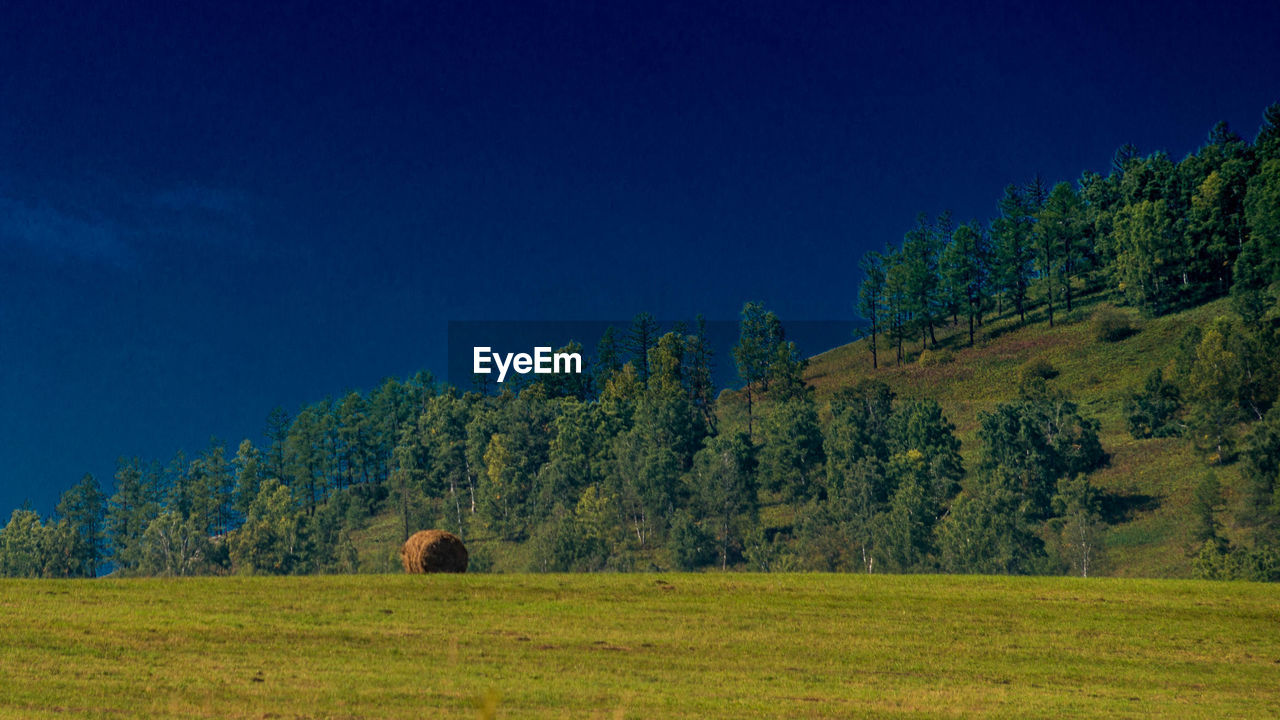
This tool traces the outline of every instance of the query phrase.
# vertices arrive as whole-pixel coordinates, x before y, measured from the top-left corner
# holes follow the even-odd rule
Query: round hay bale
[[[400,554],[405,571],[412,574],[446,572],[455,573],[465,573],[468,566],[468,553],[463,543],[456,535],[443,530],[424,530],[414,534],[403,544]]]

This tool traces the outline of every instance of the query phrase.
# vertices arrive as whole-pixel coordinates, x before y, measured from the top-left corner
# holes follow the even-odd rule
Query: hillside
[[[1098,309],[1114,307],[1097,295],[1084,297],[1071,314],[1060,313],[1052,329],[1038,313],[1029,314],[1024,325],[1014,317],[989,318],[969,348],[964,327],[939,328],[938,349],[953,359],[926,367],[918,364],[919,344],[909,345],[903,365],[894,366],[892,353],[881,350],[881,367],[873,371],[866,339],[811,357],[805,377],[814,388],[821,413],[834,392],[867,379],[883,380],[901,397],[931,397],[939,402],[956,429],[969,478],[978,464],[979,444],[977,434],[979,414],[1016,397],[1020,370],[1031,359],[1046,359],[1059,373],[1049,384],[1067,392],[1087,416],[1099,419],[1101,444],[1110,455],[1110,464],[1089,477],[1104,493],[1105,555],[1098,574],[1127,577],[1190,577],[1195,544],[1191,539],[1190,497],[1199,479],[1212,470],[1222,482],[1230,508],[1239,479],[1239,464],[1210,468],[1201,454],[1184,438],[1133,440],[1126,427],[1124,409],[1127,398],[1153,368],[1168,366],[1185,328],[1205,325],[1218,316],[1232,312],[1224,299],[1152,319],[1126,307],[1116,309],[1130,318],[1134,332],[1119,342],[1097,341],[1091,319]],[[365,572],[397,570],[395,551],[403,525],[394,510],[386,511],[352,534]],[[525,571],[531,549],[520,543],[499,543],[482,534],[469,540],[484,570]],[[738,391],[725,390],[717,404],[721,433],[745,428],[745,401]],[[790,506],[766,501],[761,518],[767,526],[788,530],[794,521]],[[1222,518],[1231,532],[1229,511]]]
[[[919,365],[920,343],[908,344],[903,365],[893,365],[893,350],[880,349],[881,368],[872,370],[868,341],[862,339],[811,358],[806,374],[822,408],[835,391],[868,379],[884,381],[901,397],[930,397],[939,402],[956,429],[970,477],[978,460],[978,415],[1016,397],[1021,366],[1033,359],[1046,359],[1059,373],[1049,384],[1067,392],[1086,414],[1101,421],[1100,440],[1111,457],[1109,466],[1094,473],[1089,479],[1107,493],[1105,503],[1107,560],[1104,575],[1182,577],[1191,575],[1188,503],[1194,486],[1211,469],[1192,445],[1182,438],[1133,440],[1125,425],[1124,402],[1151,370],[1170,364],[1179,338],[1188,326],[1202,326],[1231,310],[1227,300],[1218,300],[1181,312],[1148,319],[1129,307],[1117,310],[1129,316],[1135,333],[1114,343],[1096,340],[1090,320],[1095,311],[1111,305],[1096,295],[1084,297],[1071,314],[1059,313],[1054,328],[1049,328],[1040,310],[1028,314],[1025,325],[1013,317],[991,318],[976,334],[974,347],[967,347],[967,328],[956,326],[939,329],[934,357],[952,355],[952,360],[927,366]],[[725,392],[720,399],[721,416],[726,428],[745,427],[743,400],[736,392]],[[1239,471],[1238,465],[1212,468],[1224,486],[1230,506]]]

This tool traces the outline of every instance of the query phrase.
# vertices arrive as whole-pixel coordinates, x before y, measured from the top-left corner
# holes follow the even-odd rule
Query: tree
[[[1054,326],[1054,290],[1061,290],[1069,313],[1072,308],[1071,279],[1083,256],[1086,221],[1083,201],[1069,183],[1058,183],[1053,188],[1046,202],[1039,212],[1035,230],[1038,270],[1046,288],[1046,300],[1050,328]]]
[[[957,227],[952,239],[943,252],[940,263],[943,280],[950,296],[957,298],[968,319],[968,337],[970,346],[974,341],[975,323],[981,325],[986,288],[989,261],[986,241],[976,224],[970,223]]]
[[[1061,393],[1048,389],[1041,379],[1024,387],[1017,402],[998,405],[992,413],[979,413],[979,438],[983,444],[983,471],[1008,484],[1030,520],[1048,517],[1058,480],[1089,472],[1105,464],[1108,458],[1098,440],[1098,421],[1080,415],[1078,408]]]
[[[716,424],[713,372],[713,360],[714,354],[707,333],[707,324],[705,319],[700,313],[696,318],[696,333],[688,339],[687,350],[693,360],[689,374],[690,395],[695,407],[701,415],[709,432],[714,432]]]
[[[995,284],[1018,312],[1020,322],[1025,322],[1025,305],[1034,269],[1035,256],[1032,235],[1032,216],[1038,209],[1025,191],[1014,185],[1008,185],[999,204],[1000,215],[993,223],[992,231],[995,242],[994,267]]]
[[[1193,494],[1191,507],[1193,518],[1192,538],[1197,547],[1202,547],[1207,541],[1225,547],[1226,541],[1220,536],[1221,526],[1218,516],[1223,506],[1223,497],[1220,483],[1214,473],[1208,472],[1196,487]]]
[[[706,517],[711,522],[720,560],[721,569],[726,569],[732,554],[740,553],[748,531],[755,524],[758,502],[755,469],[754,449],[746,435],[741,433],[731,436],[725,435],[709,439],[705,447],[695,455],[691,477],[693,494]]]
[[[1263,161],[1257,173],[1248,180],[1246,196],[1243,203],[1248,236],[1241,249],[1234,266],[1234,280],[1231,292],[1234,305],[1248,323],[1256,324],[1265,317],[1272,326],[1276,324],[1275,310],[1278,293],[1276,287],[1280,279],[1280,140],[1272,141],[1276,155]]]
[[[599,451],[596,432],[599,425],[596,406],[568,399],[561,403],[559,413],[553,423],[553,437],[551,441],[548,461],[538,472],[538,503],[541,508],[552,508],[556,503],[579,497],[586,487],[598,483],[595,461]]]
[[[1243,476],[1245,483],[1245,490],[1239,518],[1243,524],[1257,529],[1260,539],[1266,544],[1280,546],[1280,408],[1272,407],[1262,421],[1254,425],[1242,444]]]
[[[910,286],[909,267],[899,250],[889,247],[884,255],[885,279],[885,308],[888,324],[886,330],[888,338],[894,345],[896,363],[900,366],[904,358],[903,344],[909,330],[910,315],[908,310]]]
[[[1141,390],[1131,395],[1126,405],[1127,425],[1132,436],[1136,439],[1168,437],[1181,435],[1183,427],[1177,418],[1181,408],[1180,392],[1175,384],[1166,380],[1161,369],[1155,368],[1147,377]]]
[[[1102,523],[1100,513],[1100,500],[1097,492],[1082,473],[1072,478],[1061,478],[1053,502],[1056,517],[1050,523],[1050,531],[1057,535],[1060,556],[1072,572],[1088,578],[1090,570],[1096,568],[1102,545]]]
[[[293,490],[302,502],[307,515],[313,514],[322,497],[325,486],[324,459],[322,448],[325,429],[322,419],[323,411],[320,406],[311,406],[303,409],[294,420],[289,430],[284,446],[286,474]]]
[[[912,318],[914,328],[921,338],[922,349],[930,342],[936,345],[935,326],[941,307],[940,285],[938,267],[941,244],[935,228],[930,224],[924,215],[917,217],[916,226],[906,234],[902,246],[901,253],[905,275],[907,309]]]
[[[61,523],[65,522],[73,537],[72,553],[68,575],[80,577],[95,577],[105,553],[104,520],[106,509],[106,499],[96,478],[90,474],[86,474],[79,483],[63,493],[56,507],[56,513]]]
[[[161,511],[161,491],[158,474],[154,468],[145,472],[137,459],[127,461],[122,458],[118,463],[115,479],[116,493],[109,499],[105,524],[107,536],[112,547],[111,559],[116,568],[126,573],[136,570],[142,560],[143,534],[150,523]]]
[[[925,398],[900,403],[889,418],[887,447],[891,463],[896,456],[918,455],[921,465],[917,476],[930,500],[940,507],[959,490],[958,484],[964,473],[959,440],[954,434],[955,427],[944,415],[940,406],[933,399]]]
[[[44,541],[45,529],[38,513],[28,508],[13,510],[7,525],[0,532],[0,575],[11,577],[41,577],[44,571],[45,559],[42,546]]]
[[[802,501],[813,497],[817,491],[817,473],[823,461],[823,440],[814,403],[811,398],[806,395],[776,403],[762,424],[762,443],[759,455],[760,471],[768,489],[781,493],[785,498],[795,501]]]
[[[267,440],[266,474],[270,477],[274,478],[283,483],[287,483],[285,464],[285,445],[292,420],[289,414],[284,408],[277,406],[271,410],[267,418],[264,434]]]
[[[141,554],[138,570],[146,575],[185,576],[198,574],[207,569],[207,562],[210,550],[209,538],[196,515],[185,517],[175,509],[166,508],[151,521],[144,532]]]
[[[256,498],[267,471],[261,452],[256,449],[247,437],[240,444],[232,464],[234,470],[235,482],[233,509],[241,518],[247,515],[250,506]]]
[[[655,345],[658,337],[659,325],[651,313],[641,312],[633,318],[631,327],[625,343],[625,348],[629,353],[631,361],[636,368],[641,382],[647,384],[650,374],[650,368],[648,362],[649,354]]]
[[[1265,108],[1262,122],[1254,142],[1254,146],[1260,159],[1266,161],[1280,158],[1280,103],[1274,103]]]
[[[860,267],[863,273],[863,279],[859,288],[857,308],[859,315],[870,323],[869,338],[869,346],[873,360],[873,369],[878,368],[878,351],[877,340],[881,331],[881,324],[884,313],[884,298],[886,281],[883,256],[875,252],[868,252],[861,258]]]
[[[357,392],[350,392],[341,400],[336,409],[337,420],[336,433],[338,442],[337,455],[337,490],[360,482],[369,482],[373,468],[374,450],[372,442],[374,434],[368,412],[368,402]]]
[[[939,512],[925,483],[923,458],[917,452],[895,456],[892,460],[888,472],[900,478],[886,511],[877,516],[876,547],[892,569],[903,571],[921,569],[929,563],[934,550],[933,533]]]
[[[622,368],[623,362],[619,345],[614,327],[610,324],[605,329],[596,347],[595,362],[592,369],[593,375],[593,384],[597,391],[601,390],[609,379]]]
[[[741,315],[739,340],[733,349],[733,356],[746,393],[748,416],[748,435],[753,436],[753,416],[754,394],[757,388],[761,391],[768,390],[769,371],[777,355],[777,350],[784,338],[781,323],[775,315],[756,302],[749,302],[744,305]]]
[[[300,568],[303,560],[302,552],[305,541],[303,515],[295,506],[291,491],[273,478],[263,482],[258,495],[253,501],[244,524],[230,539],[230,555],[233,565],[238,571],[253,574],[288,574]]]
[[[1212,462],[1228,462],[1234,455],[1234,425],[1245,417],[1245,409],[1241,403],[1247,379],[1241,357],[1232,349],[1229,339],[1232,331],[1229,323],[1219,322],[1206,331],[1196,351],[1196,357],[1187,380],[1187,394],[1190,410],[1190,423],[1197,443],[1204,449],[1212,452]]]
[[[1041,542],[1032,531],[1017,495],[1009,484],[990,474],[982,474],[954,501],[949,512],[938,526],[938,544],[941,568],[947,572],[1012,574],[1032,572],[1043,553]]]

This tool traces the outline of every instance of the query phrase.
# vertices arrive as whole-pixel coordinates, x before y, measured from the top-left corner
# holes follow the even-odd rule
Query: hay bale
[[[403,544],[400,554],[405,571],[412,574],[445,572],[458,573],[465,573],[468,566],[468,552],[460,539],[451,533],[440,530],[424,530],[414,534]]]

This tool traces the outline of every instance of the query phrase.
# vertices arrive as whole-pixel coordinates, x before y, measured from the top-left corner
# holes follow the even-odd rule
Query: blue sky
[[[664,318],[733,318],[745,299],[761,300],[787,320],[849,319],[860,252],[898,240],[918,213],[953,209],[960,219],[989,217],[1004,184],[1031,178],[1075,179],[1084,168],[1104,170],[1122,142],[1182,157],[1222,118],[1251,139],[1265,106],[1280,99],[1280,9],[1274,4],[904,4],[869,9],[855,4],[731,3],[423,3],[336,7],[305,3],[105,7],[45,2],[6,4],[0,22],[0,508],[31,500],[44,511],[85,471],[107,480],[120,454],[167,460],[179,449],[196,453],[213,434],[230,444],[259,434],[265,414],[426,367],[442,373],[448,320],[605,320],[647,311]]]

